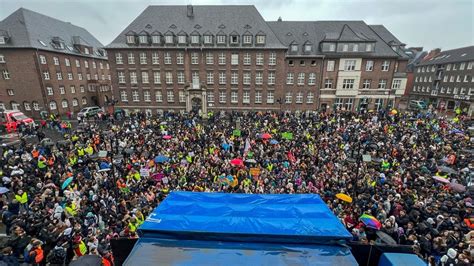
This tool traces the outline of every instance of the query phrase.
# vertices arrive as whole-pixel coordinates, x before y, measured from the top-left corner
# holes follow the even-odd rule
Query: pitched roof
[[[396,46],[405,45],[394,36],[385,26],[381,25],[369,25],[370,28],[386,43],[391,46],[392,45],[398,45]],[[398,49],[396,52],[402,57],[408,59],[409,57],[402,49]]]
[[[281,44],[276,36],[255,7],[251,5],[204,5],[192,6],[193,10],[193,16],[187,17],[187,5],[174,5],[172,6],[149,6],[133,21],[106,47],[109,48],[130,48],[127,44],[125,34],[130,31],[139,32],[144,29],[146,25],[150,24],[153,30],[157,30],[161,32],[166,32],[169,30],[176,34],[181,31],[189,33],[196,30],[200,33],[209,32],[215,35],[221,31],[228,35],[234,31],[241,34],[247,31],[255,35],[262,31],[266,36],[266,42],[263,48],[278,48],[285,49],[286,47]],[[170,25],[175,25],[175,28],[171,28]],[[197,30],[196,25],[201,26]]]
[[[417,66],[428,65],[439,64],[454,63],[459,62],[474,61],[474,46],[469,46],[465,47],[443,51],[436,56],[428,60],[424,61],[423,61]]]
[[[96,51],[104,46],[91,34],[83,28],[33,11],[24,8],[20,8],[0,22],[0,32],[7,33],[10,39],[6,44],[0,45],[0,48],[32,48],[57,52],[78,55],[93,57],[104,59],[105,57],[96,54]],[[93,53],[86,55],[82,54],[74,48],[74,41],[79,44],[93,47]],[[52,43],[54,37],[61,39],[66,47],[60,50],[55,48]]]
[[[400,57],[400,55],[391,49],[389,45],[372,29],[364,21],[273,21],[271,22],[267,22],[282,43],[287,47],[291,42],[296,41],[299,43],[303,43],[307,40],[311,40],[312,43],[317,44],[325,40],[337,40],[341,38],[345,41],[351,40],[356,42],[363,41],[376,42],[375,47],[375,51],[372,53],[364,53],[364,56],[383,57]],[[322,54],[318,47],[312,51],[311,54],[316,55]],[[307,32],[309,36],[303,36],[303,32]]]

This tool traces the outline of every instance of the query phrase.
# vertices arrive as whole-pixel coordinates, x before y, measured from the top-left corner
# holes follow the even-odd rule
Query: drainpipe
[[[39,71],[39,78],[42,97],[43,98],[44,110],[47,110],[48,108],[47,98],[45,90],[45,85],[43,79],[41,70],[40,65],[38,51],[39,53],[39,49],[37,47],[35,50],[35,63],[37,70],[37,74]],[[40,116],[41,118],[41,115]]]

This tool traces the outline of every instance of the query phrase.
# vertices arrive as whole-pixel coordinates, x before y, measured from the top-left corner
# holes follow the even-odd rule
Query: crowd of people
[[[38,129],[39,144],[21,143],[19,147],[3,146],[0,162],[2,183],[2,221],[10,238],[4,245],[0,261],[14,266],[20,258],[32,264],[66,264],[86,254],[97,254],[105,266],[114,264],[109,240],[122,237],[137,238],[137,229],[151,211],[172,191],[181,190],[207,192],[250,193],[318,193],[352,234],[355,241],[374,244],[390,241],[412,246],[417,254],[434,265],[471,265],[474,247],[473,181],[473,133],[469,131],[468,119],[463,116],[448,118],[427,114],[388,112],[358,114],[345,112],[300,114],[266,113],[261,112],[216,114],[210,112],[207,120],[195,115],[166,114],[160,117],[152,117],[139,113],[119,121],[112,117],[96,122],[83,121],[78,128],[64,131],[66,140],[57,143],[45,141],[43,131]],[[372,215],[382,224],[381,228],[369,227],[358,218],[363,214]],[[352,197],[352,203],[335,197],[339,192]]]

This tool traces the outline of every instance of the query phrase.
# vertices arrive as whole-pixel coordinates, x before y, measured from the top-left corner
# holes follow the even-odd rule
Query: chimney
[[[282,21],[282,19],[280,15],[277,21],[280,22]]]
[[[194,16],[193,11],[193,6],[191,5],[187,5],[187,17],[193,18],[192,17]]]

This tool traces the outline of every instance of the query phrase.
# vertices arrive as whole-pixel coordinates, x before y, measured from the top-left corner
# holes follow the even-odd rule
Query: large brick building
[[[96,105],[102,106],[111,100],[111,78],[106,53],[102,44],[85,29],[26,9],[20,8],[2,21],[0,23],[0,109],[19,109],[29,116],[38,117],[41,111],[63,114],[70,112],[76,112],[85,106]]]
[[[418,64],[414,72],[414,83],[409,94],[409,98],[413,100],[423,100],[432,105],[433,107],[441,110],[452,111],[458,107],[472,115],[474,114],[474,46],[460,48],[451,50],[430,52],[424,60]]]
[[[384,108],[395,104],[404,93],[406,81],[405,70],[408,58],[403,52],[403,44],[381,25],[368,25],[360,21],[266,22],[254,6],[190,6],[149,6],[106,47],[108,51],[117,106],[129,110],[144,110],[151,113],[167,110],[188,111],[194,108],[206,112],[210,110],[280,110],[297,111],[340,108],[355,110],[359,108],[374,109]]]

